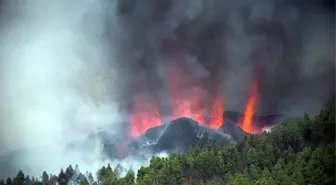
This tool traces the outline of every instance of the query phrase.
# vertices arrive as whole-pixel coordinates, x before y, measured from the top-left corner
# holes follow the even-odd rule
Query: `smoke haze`
[[[122,129],[119,123],[123,118],[116,101],[119,93],[116,89],[118,85],[119,72],[115,66],[116,60],[103,36],[103,5],[97,5],[92,1],[53,1],[49,2],[37,0],[31,1],[7,1],[2,15],[1,38],[0,64],[1,84],[0,108],[1,120],[1,153],[19,149],[46,147],[35,151],[31,154],[20,156],[10,168],[17,170],[23,167],[25,172],[34,175],[39,175],[42,169],[48,169],[55,174],[63,167],[76,163],[84,165],[80,160],[80,151],[65,154],[61,147],[67,142],[80,139],[90,131],[108,124],[114,124],[112,132],[119,133]],[[101,162],[97,167],[102,166]]]
[[[192,94],[191,87],[195,80],[205,84],[201,90],[207,98],[211,98],[211,92],[219,86],[226,110],[243,111],[253,78],[258,82],[259,100],[257,104],[257,114],[281,113],[285,117],[300,116],[305,112],[315,114],[334,96],[335,80],[334,11],[318,1],[262,0],[238,0],[234,2],[221,0],[170,0],[166,1],[148,0],[72,0],[32,0],[26,1],[8,0],[3,2],[0,24],[0,122],[0,140],[2,153],[25,148],[44,148],[31,154],[22,155],[12,163],[7,172],[12,174],[21,168],[26,173],[38,176],[45,170],[51,173],[59,173],[59,168],[78,163],[80,168],[94,172],[103,164],[99,152],[90,154],[92,161],[82,161],[82,150],[67,152],[62,147],[63,143],[84,138],[87,132],[109,125],[113,125],[112,133],[122,135],[125,131],[130,107],[133,102],[132,98],[143,92],[151,91],[156,98],[164,118],[171,115],[167,106],[169,85],[168,78],[181,74],[184,93]],[[122,163],[143,164],[126,158]],[[173,66],[178,66],[179,72],[168,70]],[[140,101],[147,102],[146,97],[141,97]]]

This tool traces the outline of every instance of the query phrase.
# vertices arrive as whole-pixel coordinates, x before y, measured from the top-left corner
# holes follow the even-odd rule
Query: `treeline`
[[[0,182],[0,185],[52,185],[56,183],[60,185],[74,184],[87,185],[179,185],[183,184],[208,185],[298,185],[331,185],[335,184],[335,104],[331,104],[329,108],[323,111],[314,118],[310,118],[307,114],[300,120],[287,120],[280,126],[271,132],[258,135],[247,135],[237,144],[209,143],[202,147],[197,146],[184,154],[172,153],[168,158],[152,157],[149,166],[143,166],[136,173],[129,169],[125,176],[121,177],[119,168],[112,168],[110,165],[102,167],[95,175],[96,179],[91,173],[81,174],[78,169],[77,165],[74,170],[70,165],[65,171],[61,170],[59,176],[49,175],[44,171],[40,179],[31,179],[20,171],[17,176]]]

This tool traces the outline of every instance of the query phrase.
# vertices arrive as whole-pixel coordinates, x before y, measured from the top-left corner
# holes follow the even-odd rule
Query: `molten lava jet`
[[[216,129],[223,125],[224,123],[224,108],[223,103],[222,96],[219,90],[217,90],[212,101],[212,105],[210,121],[208,126],[211,128]]]
[[[249,96],[247,104],[245,110],[243,119],[241,123],[239,123],[239,125],[241,128],[243,130],[248,133],[253,134],[261,132],[263,132],[263,128],[258,128],[256,124],[253,123],[253,118],[255,111],[255,106],[257,102],[257,98],[258,94],[257,89],[257,83],[255,79],[252,83],[251,91]]]
[[[133,136],[138,136],[145,132],[147,130],[153,127],[159,126],[162,122],[159,110],[156,103],[156,102],[152,95],[152,97],[148,96],[145,98],[142,97],[151,94],[147,92],[148,93],[142,93],[143,96],[139,96],[134,99],[132,108],[132,112],[133,114],[131,120],[131,128],[130,134]]]
[[[192,119],[211,128],[216,129],[222,125],[224,120],[224,110],[222,98],[222,95],[218,87],[214,94],[205,94],[202,89],[204,89],[199,79],[189,79],[186,77],[182,78],[183,71],[179,67],[173,66],[173,71],[168,71],[171,76],[167,80],[167,84],[170,97],[170,118],[173,120],[183,117],[187,117]],[[139,136],[147,130],[153,127],[159,126],[163,120],[160,113],[157,102],[152,94],[148,90],[141,93],[138,92],[133,102],[131,114],[132,114],[130,132],[131,136]]]
[[[191,94],[180,94],[178,90],[181,88],[177,88],[172,91],[172,108],[171,106],[172,114],[172,119],[177,119],[183,117],[187,117],[192,119],[213,129],[216,129],[222,125],[224,120],[223,116],[224,110],[222,101],[220,93],[216,93],[212,95],[212,101],[210,102],[210,106],[206,106],[208,102],[204,102],[209,98],[207,97],[203,98],[202,93],[200,87],[194,86],[193,93]]]
[[[210,102],[210,106],[208,106],[209,102],[209,94],[204,93],[202,89],[204,89],[200,80],[196,79],[181,78],[181,74],[183,74],[183,72],[178,66],[174,66],[171,70],[169,74],[174,74],[172,78],[170,78],[168,82],[169,86],[169,89],[172,101],[171,109],[172,115],[172,119],[177,119],[183,117],[187,117],[192,119],[196,121],[213,129],[216,129],[222,125],[224,120],[223,116],[224,114],[224,110],[223,106],[222,95],[218,87],[214,94],[210,94],[212,98]]]
[[[172,67],[167,71],[170,76],[166,79],[167,89],[170,96],[170,102],[169,106],[170,112],[168,117],[173,120],[183,117],[191,118],[201,124],[205,125],[210,128],[215,129],[221,127],[224,123],[224,107],[222,98],[223,96],[218,85],[213,93],[205,93],[204,89],[206,89],[200,80],[183,74],[186,74],[179,66],[175,66],[172,63]],[[158,102],[150,90],[142,87],[142,92],[138,91],[132,104],[132,113],[130,133],[131,136],[138,136],[142,134],[152,127],[161,126],[163,118],[158,105]],[[263,122],[259,117],[254,116],[256,104],[258,100],[258,87],[257,80],[254,78],[251,88],[246,106],[242,118],[237,121],[237,126],[238,126],[247,133],[254,134],[263,132],[266,125]],[[167,115],[166,111],[164,115]]]

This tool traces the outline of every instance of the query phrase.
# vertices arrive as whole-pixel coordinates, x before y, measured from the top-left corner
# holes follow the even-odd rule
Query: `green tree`
[[[117,185],[121,184],[119,185],[134,185],[135,181],[135,175],[133,170],[131,169],[129,169],[124,177],[119,179],[119,184]]]
[[[88,181],[90,185],[93,185],[94,181],[94,178],[91,172],[88,174]]]
[[[62,168],[58,176],[57,181],[59,185],[67,185],[69,181],[68,177],[64,172]]]
[[[259,178],[260,176],[260,172],[258,168],[254,165],[251,165],[250,170],[250,176],[252,180],[255,180]]]
[[[27,175],[25,178],[25,185],[30,185],[32,182],[29,176]]]
[[[181,166],[182,170],[186,176],[187,176],[189,181],[191,181],[195,180],[198,176],[197,177],[197,172],[195,168],[195,155],[193,151],[189,148],[187,152],[182,158],[182,162]]]
[[[162,184],[162,181],[164,181],[163,169],[165,165],[166,161],[164,158],[156,157],[158,156],[153,156],[150,161],[150,163],[149,167],[152,174],[153,182],[155,184]]]
[[[209,171],[210,166],[209,155],[210,155],[209,151],[205,150],[207,151],[201,151],[195,158],[195,168],[198,173],[199,176],[204,183],[209,177],[210,169]]]
[[[144,167],[142,166],[138,171],[137,176],[137,180],[141,180],[145,178],[144,177],[147,175],[149,175],[152,180],[152,177],[150,176],[151,172],[151,169],[148,167]]]
[[[13,184],[16,185],[24,185],[25,181],[25,177],[22,171],[20,170],[17,175],[14,179]]]
[[[75,172],[75,171],[72,166],[73,165],[70,165],[66,168],[65,173],[68,179],[71,179],[73,176]]]
[[[152,176],[149,174],[145,174],[141,180],[140,178],[137,184],[140,185],[151,185],[153,182]]]
[[[82,178],[81,182],[80,180],[80,185],[89,185],[89,183],[87,179],[86,178],[85,176],[84,178]]]
[[[42,181],[44,185],[48,185],[49,183],[49,175],[45,172],[47,171],[43,171],[42,176]]]
[[[169,180],[170,184],[174,185],[178,185],[182,183],[182,171],[181,167],[180,158],[178,154],[171,154],[168,161],[168,169],[170,176]]]
[[[217,162],[215,168],[215,173],[220,177],[224,177],[225,175],[229,170],[230,169],[226,169],[225,163],[223,155],[224,154],[220,151],[218,151],[216,156],[216,160]]]
[[[228,185],[249,185],[250,183],[249,178],[248,180],[248,176],[245,172],[244,174],[238,173],[240,174],[236,174],[228,183]]]
[[[305,180],[304,176],[301,172],[299,168],[297,168],[293,173],[291,177],[291,179],[295,180],[295,183],[298,185],[305,185]]]
[[[264,168],[264,170],[263,170],[261,178],[260,177],[261,182],[265,183],[266,184],[275,184],[275,182],[270,173],[268,169],[269,168]]]
[[[116,184],[118,180],[118,176],[117,167],[116,169],[112,169],[109,163],[107,167],[103,166],[98,172],[98,182],[103,185],[107,185]]]
[[[49,177],[49,181],[51,185],[57,184],[56,183],[58,179],[59,178],[55,175],[51,175],[50,173]]]

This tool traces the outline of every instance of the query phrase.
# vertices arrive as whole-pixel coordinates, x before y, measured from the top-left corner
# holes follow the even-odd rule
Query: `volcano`
[[[169,151],[167,152],[180,151],[185,151],[187,148],[198,145],[203,145],[209,140],[215,141],[219,141],[227,143],[232,142],[229,136],[222,133],[214,129],[205,126],[190,118],[183,117],[175,120],[171,122],[161,126],[158,128],[149,129],[144,135],[144,137],[152,136],[151,137],[155,136],[156,140],[153,145],[154,152]]]
[[[275,123],[268,123],[269,118],[264,118],[255,115],[260,99],[258,89],[258,83],[261,78],[257,69],[255,69],[254,76],[251,80],[248,94],[245,106],[242,111],[242,114],[238,113],[229,112],[225,110],[225,103],[223,89],[221,85],[221,76],[215,72],[211,79],[205,80],[194,74],[194,70],[188,65],[188,57],[182,53],[176,53],[171,56],[167,56],[167,66],[164,67],[164,81],[162,85],[164,90],[164,98],[156,94],[154,87],[150,88],[145,77],[140,76],[134,88],[134,92],[132,91],[129,114],[130,120],[129,131],[129,135],[133,137],[141,136],[151,128],[160,127],[164,119],[174,123],[181,118],[188,118],[197,122],[202,125],[215,130],[223,127],[226,128],[225,124],[237,125],[244,132],[251,134],[263,132],[265,126]],[[270,117],[272,119],[275,115]]]
[[[124,138],[122,136],[113,134],[113,127],[107,127],[91,133],[86,139],[65,143],[66,151],[70,153],[73,151],[81,151],[82,157],[89,163],[93,160],[91,156],[100,156],[102,161],[105,158],[112,160],[121,160],[130,157],[141,160],[146,162],[151,155],[164,152],[170,153],[175,152],[184,153],[187,149],[197,145],[201,146],[208,142],[235,143],[247,134],[239,125],[238,122],[244,118],[244,114],[232,111],[227,111],[223,114],[225,118],[224,124],[216,129],[213,129],[190,118],[183,117],[164,123],[158,123],[158,126],[150,128],[140,135],[135,137],[131,136]],[[10,161],[14,161],[23,156],[33,156],[37,153],[53,147],[54,146],[48,146],[41,148],[36,148],[24,149],[12,152],[0,157],[0,166],[10,166]],[[252,119],[253,125],[259,128],[263,128],[273,125],[275,119],[277,119],[280,115],[269,115],[265,116],[253,116]],[[92,153],[99,153],[97,155]]]
[[[158,125],[147,130],[139,136],[132,136],[123,139],[115,135],[109,135],[109,130],[102,130],[91,135],[89,139],[99,138],[103,145],[103,152],[106,157],[114,159],[115,158],[123,158],[127,156],[134,155],[145,152],[150,155],[163,152],[184,152],[189,148],[197,145],[202,146],[208,141],[212,142],[233,143],[243,138],[246,134],[250,134],[244,131],[239,124],[244,118],[244,114],[232,111],[228,111],[222,114],[225,116],[224,124],[216,129],[213,129],[188,117],[183,117],[164,123],[158,123]],[[272,127],[274,122],[280,115],[268,115],[266,116],[254,116],[250,119],[256,130],[261,130],[259,133],[263,132],[263,128]],[[89,141],[84,145],[88,145]]]
[[[163,152],[183,152],[190,147],[198,145],[202,146],[208,141],[218,141],[226,143],[229,143],[233,141],[230,136],[215,129],[212,129],[190,118],[182,117],[149,129],[140,136],[122,139],[115,135],[108,135],[109,131],[103,130],[96,132],[90,136],[84,145],[91,146],[87,143],[93,143],[92,140],[99,139],[103,145],[103,153],[109,158],[123,158],[130,155],[136,155],[144,151],[149,152],[152,154]],[[127,152],[122,155],[118,155],[122,152],[126,148]]]

